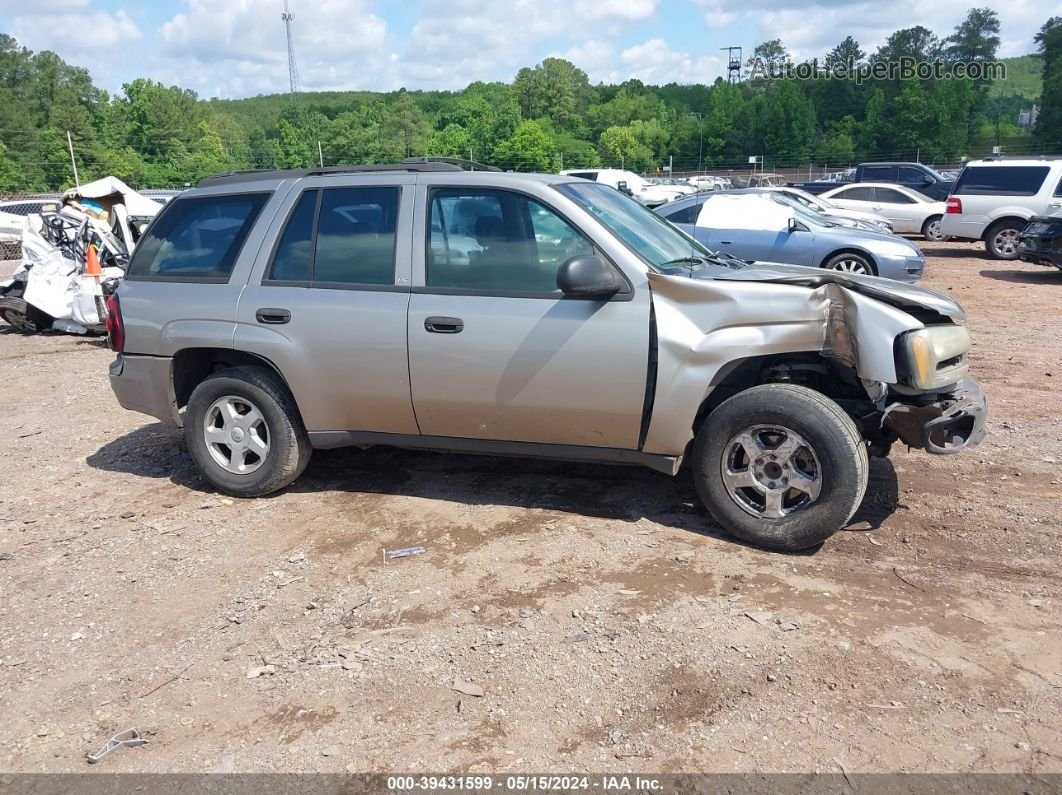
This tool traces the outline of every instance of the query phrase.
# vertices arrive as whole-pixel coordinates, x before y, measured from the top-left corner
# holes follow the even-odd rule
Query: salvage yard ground
[[[150,744],[117,752],[93,769],[109,771],[832,771],[1062,771],[1062,530],[1062,273],[1028,264],[991,262],[972,244],[927,244],[930,286],[952,293],[967,307],[974,339],[973,370],[990,397],[989,437],[977,451],[949,458],[896,450],[890,461],[874,460],[868,497],[853,526],[810,554],[781,556],[742,546],[712,527],[685,476],[674,479],[640,469],[508,460],[376,449],[318,452],[304,478],[284,493],[256,501],[229,500],[210,491],[196,473],[178,432],[117,407],[106,381],[111,354],[99,339],[0,333],[0,705],[0,770],[85,771],[85,757],[118,731],[136,726]],[[425,545],[423,555],[383,562],[381,549]]]

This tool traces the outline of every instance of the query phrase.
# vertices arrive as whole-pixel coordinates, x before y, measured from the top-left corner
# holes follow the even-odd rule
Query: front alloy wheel
[[[701,499],[720,526],[744,541],[774,550],[791,551],[815,546],[846,525],[860,504],[866,491],[869,468],[867,447],[852,419],[831,399],[809,388],[780,382],[752,387],[727,399],[708,415],[696,436],[692,459],[694,482]]]
[[[821,491],[821,467],[817,456],[810,444],[798,433],[784,426],[759,425],[740,432],[729,441],[722,465],[722,479],[735,503],[752,516],[779,519],[816,501]]]
[[[865,275],[872,276],[876,274],[873,266],[866,257],[852,252],[844,252],[833,257],[824,264],[825,269],[861,275]]]

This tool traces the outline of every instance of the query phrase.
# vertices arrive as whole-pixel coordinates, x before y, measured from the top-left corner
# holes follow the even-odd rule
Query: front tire
[[[196,387],[189,400],[184,419],[186,443],[199,470],[212,485],[223,493],[240,497],[262,496],[281,489],[295,481],[308,465],[312,451],[311,445],[294,400],[287,389],[271,371],[257,367],[233,367],[212,374]]]
[[[696,489],[709,512],[724,529],[748,543],[778,551],[795,551],[820,544],[847,524],[865,496],[869,470],[867,449],[852,419],[832,400],[808,388],[790,384],[768,384],[750,388],[725,401],[709,415],[696,437],[692,465]]]
[[[872,276],[876,275],[876,270],[872,262],[866,256],[852,252],[842,252],[831,257],[823,266],[826,269],[861,275],[867,275]]]
[[[1012,261],[1018,259],[1018,243],[1024,226],[1012,221],[1002,221],[991,227],[986,234],[984,239],[986,250],[990,257],[997,260]]]

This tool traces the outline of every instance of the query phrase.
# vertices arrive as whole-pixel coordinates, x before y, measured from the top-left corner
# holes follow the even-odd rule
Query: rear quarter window
[[[270,197],[271,193],[246,193],[248,194],[179,198],[167,204],[136,247],[126,278],[138,280],[227,282],[244,243],[264,205]]]
[[[953,195],[990,195],[1013,196],[1033,196],[1039,192],[1050,170],[1050,166],[966,166],[953,189]]]

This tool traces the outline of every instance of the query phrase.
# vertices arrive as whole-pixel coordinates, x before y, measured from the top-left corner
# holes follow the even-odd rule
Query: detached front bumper
[[[923,449],[932,454],[953,454],[978,445],[986,435],[987,402],[984,392],[978,383],[970,377],[960,382],[953,392],[937,396],[937,400],[933,403],[918,405],[906,403],[895,403],[889,406],[884,413],[883,424],[894,432],[909,447]]]

